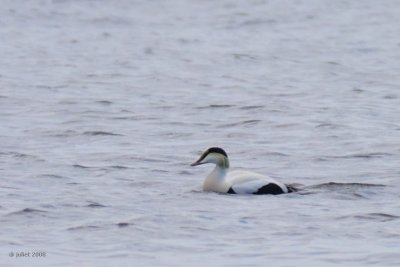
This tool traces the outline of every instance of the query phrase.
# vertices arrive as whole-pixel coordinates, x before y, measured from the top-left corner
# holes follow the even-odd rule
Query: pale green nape
[[[223,155],[221,154],[213,153],[218,160],[218,161],[217,165],[224,168],[229,168],[230,166],[229,159]]]

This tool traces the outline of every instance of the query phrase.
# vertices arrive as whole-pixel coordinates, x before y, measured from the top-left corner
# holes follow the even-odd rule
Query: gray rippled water
[[[400,2],[392,0],[377,1],[323,0],[299,1],[136,1],[18,0],[1,3],[0,12],[0,230],[0,266],[333,266],[400,266],[400,207],[399,203],[400,121],[399,79],[400,67]],[[285,183],[296,184],[301,190],[297,193],[275,196],[248,196],[205,193],[201,191],[202,181],[212,166],[189,167],[202,151],[211,146],[222,146],[229,154],[232,168],[243,168],[270,175]]]

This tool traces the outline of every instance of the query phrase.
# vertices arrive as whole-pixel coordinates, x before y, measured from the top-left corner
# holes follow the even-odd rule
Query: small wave
[[[205,106],[197,107],[197,109],[210,109],[208,108],[214,109],[225,108],[229,108],[234,107],[234,105],[226,104],[213,104]]]
[[[118,116],[116,117],[112,117],[113,120],[136,120],[141,119],[136,116]]]
[[[24,208],[24,209],[17,211],[9,213],[8,215],[15,215],[32,214],[43,214],[48,212],[46,211],[37,209],[29,208]]]
[[[101,228],[99,226],[91,225],[86,225],[84,226],[80,226],[67,228],[68,231],[85,230],[92,230]]]
[[[362,214],[350,215],[338,217],[338,219],[357,219],[361,220],[378,221],[383,222],[390,221],[398,219],[400,219],[400,216],[384,213],[369,213],[365,214]]]
[[[178,126],[182,126],[186,125],[186,123],[181,121],[171,121],[173,122],[169,121],[165,121],[167,122],[162,122],[159,124],[166,125],[171,125]]]
[[[254,105],[250,106],[245,106],[238,108],[242,110],[246,110],[259,109],[264,108],[264,106],[260,105]]]
[[[348,157],[361,158],[378,158],[386,156],[391,156],[393,155],[389,153],[373,152],[371,153],[359,153],[351,155]]]
[[[11,156],[17,158],[36,158],[36,156],[31,155],[18,152],[11,151],[9,152],[0,152],[0,155]]]
[[[125,160],[138,161],[151,162],[155,163],[159,163],[168,162],[167,160],[152,158],[147,158],[135,156],[130,156],[124,159],[127,159]]]
[[[382,98],[387,99],[397,99],[398,98],[397,95],[393,94],[390,94],[386,95]]]
[[[15,187],[5,186],[0,185],[0,188],[7,189],[15,189],[15,190],[20,188]]]
[[[99,17],[88,19],[87,18],[87,22],[98,27],[101,27],[105,25],[113,25],[117,26],[122,25],[130,25],[131,23],[131,21],[122,17],[113,16],[115,17],[109,16],[105,16],[103,17]],[[107,33],[104,34],[106,35],[105,38],[107,35]]]
[[[47,178],[62,179],[67,179],[69,178],[64,176],[52,174],[43,174],[41,175],[40,176],[40,177]]]
[[[289,128],[298,126],[298,124],[296,123],[285,123],[281,124],[278,124],[273,127],[280,128]]]
[[[121,228],[130,226],[131,225],[135,225],[133,223],[121,222],[119,223],[116,224],[116,225]]]
[[[79,135],[79,133],[75,131],[71,130],[67,130],[61,133],[55,133],[49,132],[48,135],[50,137],[70,137]]]
[[[346,183],[328,182],[330,183],[325,183],[314,185],[303,187],[306,189],[327,189],[332,190],[345,189],[349,189],[368,188],[373,188],[384,187],[387,185],[380,184],[360,183]]]
[[[98,100],[100,101],[96,101],[96,103],[104,105],[111,105],[113,102],[106,100]]]
[[[63,101],[59,101],[58,104],[61,105],[74,105],[78,103],[76,101],[68,100],[61,100]]]
[[[110,166],[110,168],[117,169],[128,169],[130,168],[125,166],[119,165],[112,165],[114,166]]]
[[[245,120],[247,121],[235,122],[237,123],[224,124],[217,127],[221,128],[230,127],[241,126],[241,125],[245,126],[249,126],[254,125],[262,121],[260,120]]]
[[[327,61],[326,63],[330,65],[342,65],[338,62],[334,61]]]
[[[352,91],[356,93],[362,93],[366,90],[364,90],[360,88],[353,88]]]
[[[376,158],[380,158],[388,156],[393,156],[393,154],[381,152],[371,152],[369,153],[357,153],[348,155],[338,156],[329,156],[321,157],[317,160],[325,161],[323,160],[334,159],[345,159],[360,158],[369,159]]]
[[[193,133],[184,133],[170,132],[166,132],[168,133],[164,133],[160,135],[167,137],[168,138],[178,138],[182,137],[183,138],[188,137],[193,135]]]
[[[60,123],[64,125],[76,124],[79,124],[83,121],[81,120],[66,120]]]
[[[247,54],[234,53],[233,52],[232,57],[237,60],[241,60],[245,61],[244,60],[248,61],[249,60],[253,61],[257,60],[257,57],[253,55]]]
[[[321,128],[336,129],[344,126],[342,126],[342,125],[330,123],[321,123],[316,126],[314,127],[317,128]]]
[[[110,132],[100,131],[86,131],[82,134],[84,135],[91,136],[123,136],[122,134],[118,134]]]
[[[94,168],[94,167],[85,166],[80,164],[73,164],[75,165],[71,165],[75,168],[87,169]]]
[[[153,173],[167,173],[170,171],[166,170],[158,169],[154,169],[150,171]]]
[[[287,154],[279,152],[268,152],[261,154],[269,157],[289,157],[289,154]]]
[[[86,207],[95,208],[101,208],[106,207],[108,206],[95,202],[91,201],[87,201],[89,202],[88,206],[87,204]]]
[[[238,25],[239,27],[248,26],[254,26],[268,24],[273,24],[277,22],[275,19],[262,19],[258,18],[256,19],[250,19],[242,22],[242,23]]]
[[[87,166],[80,164],[73,164],[72,167],[82,169],[86,169],[101,170],[107,170],[107,167],[101,166],[102,167],[92,166]]]
[[[195,190],[193,189],[188,192],[198,194],[202,194],[205,192],[202,190]]]

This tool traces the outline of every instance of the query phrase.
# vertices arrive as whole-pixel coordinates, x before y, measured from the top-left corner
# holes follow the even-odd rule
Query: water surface
[[[0,265],[9,266],[281,266],[400,266],[399,198],[400,126],[399,78],[400,68],[400,4],[396,1],[245,1],[241,2],[225,1],[18,1],[2,3],[0,10],[1,59],[0,70]],[[202,181],[212,166],[189,167],[202,151],[211,146],[222,146],[229,154],[232,168],[247,169],[272,176],[285,183],[297,183],[303,190],[298,193],[275,196],[244,196],[201,192]],[[8,255],[20,251],[45,251],[46,258],[16,258]]]

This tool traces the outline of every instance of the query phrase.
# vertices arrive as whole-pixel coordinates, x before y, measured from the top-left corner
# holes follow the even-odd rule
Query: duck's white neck
[[[216,179],[217,180],[221,181],[225,179],[226,174],[228,170],[228,168],[217,165],[216,165],[212,172],[208,175],[208,177],[212,177]]]
[[[217,164],[214,169],[207,177],[204,182],[203,187],[204,191],[212,191],[217,192],[226,193],[229,188],[229,187],[225,181],[226,173],[227,175],[228,168]]]

